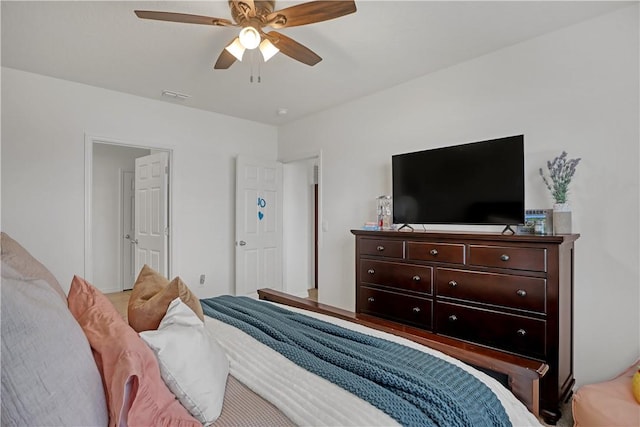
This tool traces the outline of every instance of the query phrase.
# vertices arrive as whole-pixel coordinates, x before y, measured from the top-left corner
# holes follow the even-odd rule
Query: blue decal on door
[[[261,208],[265,208],[266,206],[266,201],[264,198],[260,198],[260,196],[257,200],[257,205]],[[264,214],[262,211],[258,211],[258,216],[259,220],[262,220],[264,218]]]

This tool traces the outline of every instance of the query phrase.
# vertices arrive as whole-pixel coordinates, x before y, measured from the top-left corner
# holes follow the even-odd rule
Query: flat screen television
[[[502,138],[402,154],[392,155],[393,217],[394,224],[462,224],[485,225],[515,225],[524,223],[524,135],[516,135]]]

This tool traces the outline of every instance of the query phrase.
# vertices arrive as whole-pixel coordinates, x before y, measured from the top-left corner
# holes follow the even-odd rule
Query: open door
[[[238,156],[236,163],[236,282],[235,295],[257,296],[257,289],[265,287],[282,290],[282,164],[272,161]]]
[[[137,275],[144,264],[148,264],[152,268],[164,276],[168,277],[168,239],[169,235],[168,222],[168,152],[161,152],[135,159],[135,238],[132,243],[135,247],[135,270]]]

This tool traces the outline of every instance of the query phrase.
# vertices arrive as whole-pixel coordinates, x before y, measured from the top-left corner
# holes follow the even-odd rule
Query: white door
[[[278,162],[238,156],[236,163],[236,282],[235,295],[244,295],[255,296],[258,289],[267,287],[282,290],[282,165]]]
[[[167,185],[168,179],[168,153],[164,152],[138,158],[135,161],[135,269],[137,275],[144,264],[148,265],[163,276],[168,277],[168,264],[167,260],[168,246],[168,189]]]
[[[135,204],[134,199],[135,195],[134,190],[134,171],[122,171],[121,206],[122,206],[121,219],[122,228],[121,231],[121,252],[122,256],[121,263],[121,286],[123,290],[131,290],[136,279],[137,271],[135,270],[134,249],[133,245],[135,241],[134,216],[134,208]]]

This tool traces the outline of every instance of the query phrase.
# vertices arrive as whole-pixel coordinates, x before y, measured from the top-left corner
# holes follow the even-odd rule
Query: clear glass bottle
[[[382,195],[377,198],[377,203],[378,225],[379,229],[384,230],[390,230],[392,227],[392,200],[391,196]]]

